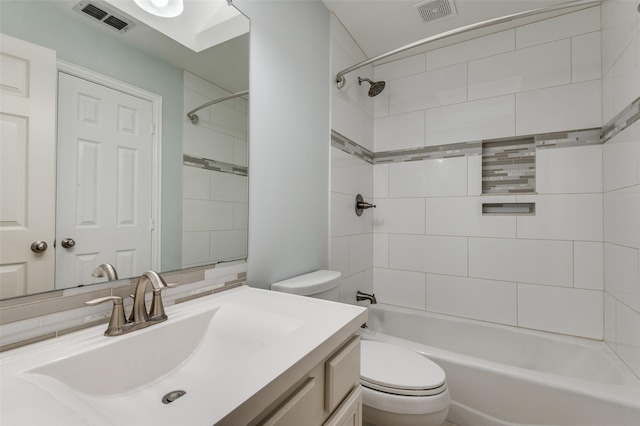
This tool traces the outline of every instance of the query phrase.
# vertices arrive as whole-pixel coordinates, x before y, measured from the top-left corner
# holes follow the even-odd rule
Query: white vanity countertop
[[[243,286],[213,295],[167,308],[168,321],[123,336],[113,337],[102,336],[106,325],[97,326],[55,339],[0,353],[0,423],[4,426],[36,424],[57,425],[213,425],[240,425],[248,423],[262,412],[312,368],[358,330],[367,318],[366,308],[263,290]],[[142,386],[122,384],[131,376],[136,378],[146,365],[178,356],[173,353],[190,344],[194,347],[183,350],[188,356],[171,367],[168,374],[155,376]],[[213,317],[217,322],[214,331],[217,340],[203,343],[192,336],[206,330]],[[184,388],[187,394],[167,405],[161,403],[162,396],[176,387]],[[265,335],[261,347],[234,336],[249,335],[262,327],[257,335]],[[103,386],[115,389],[113,393],[103,394]],[[81,357],[101,361],[87,364]],[[199,351],[207,351],[205,361]],[[198,320],[203,326],[191,327]],[[282,330],[272,334],[273,328]],[[57,381],[56,374],[64,378]]]

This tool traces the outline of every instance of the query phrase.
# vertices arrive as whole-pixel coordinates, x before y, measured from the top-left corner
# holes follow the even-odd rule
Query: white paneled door
[[[60,71],[58,97],[58,128],[56,233],[57,237],[56,258],[56,288],[67,288],[94,281],[91,275],[97,266],[103,263],[112,263],[122,277],[136,276],[151,268],[153,216],[152,211],[152,130],[152,102],[65,73]]]
[[[53,290],[54,241],[55,177],[55,124],[56,52],[0,33],[0,292],[0,299]]]

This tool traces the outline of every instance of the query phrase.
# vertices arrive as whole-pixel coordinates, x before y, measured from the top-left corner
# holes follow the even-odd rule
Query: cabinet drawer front
[[[325,410],[330,413],[340,404],[353,388],[359,384],[360,376],[360,340],[359,336],[355,336],[346,344],[333,356],[326,362],[325,377]]]
[[[358,384],[351,392],[342,404],[336,410],[331,416],[322,426],[361,426],[362,422],[362,393],[361,386]]]
[[[300,424],[300,420],[299,416],[300,412],[304,413],[306,411],[305,404],[313,404],[313,390],[316,385],[316,381],[314,377],[310,377],[295,391],[279,409],[269,415],[261,424],[261,426],[275,426],[296,425]]]

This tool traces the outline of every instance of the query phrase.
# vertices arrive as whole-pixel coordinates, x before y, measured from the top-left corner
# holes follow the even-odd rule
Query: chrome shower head
[[[386,84],[384,81],[381,81],[375,82],[367,78],[364,78],[358,77],[358,84],[361,85],[363,81],[364,81],[368,82],[371,86],[368,92],[368,96],[370,97],[374,97],[381,93],[384,89]]]

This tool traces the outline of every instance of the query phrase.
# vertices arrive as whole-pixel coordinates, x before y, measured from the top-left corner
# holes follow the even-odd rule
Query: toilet
[[[382,342],[363,340],[361,344],[361,370],[360,381],[363,392],[363,424],[379,426],[439,426],[446,420],[450,404],[450,396],[446,381],[445,372],[435,363],[409,349]],[[337,286],[341,273],[336,271],[320,270],[272,284],[270,290],[337,301],[338,297]]]

